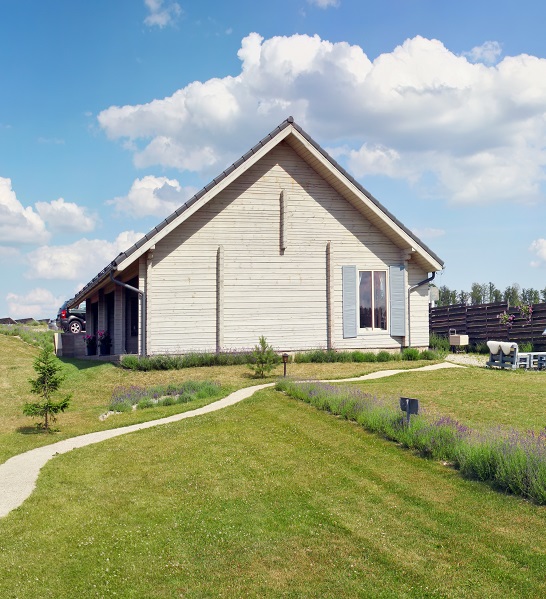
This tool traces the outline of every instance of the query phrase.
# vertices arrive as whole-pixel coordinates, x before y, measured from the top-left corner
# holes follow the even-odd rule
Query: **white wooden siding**
[[[429,341],[429,286],[426,284],[410,292],[411,316],[411,345],[414,347],[428,347]],[[408,266],[408,280],[410,286],[415,285],[423,280],[429,275],[409,261]]]
[[[223,245],[223,349],[244,349],[255,345],[262,334],[280,351],[327,347],[327,330],[326,245],[331,241],[333,331],[332,344],[339,349],[358,348],[397,348],[400,341],[381,331],[359,335],[354,339],[342,339],[342,293],[341,266],[354,264],[360,269],[387,269],[392,264],[400,264],[400,250],[372,225],[301,159],[289,145],[283,142],[212,200],[156,244],[148,274],[148,352],[153,353],[216,350],[216,265],[218,246]],[[283,253],[280,248],[280,195],[283,188],[288,195],[285,226],[288,243]],[[426,317],[428,334],[428,303],[426,315],[412,316],[421,328]],[[423,303],[417,300],[411,310],[422,310]]]

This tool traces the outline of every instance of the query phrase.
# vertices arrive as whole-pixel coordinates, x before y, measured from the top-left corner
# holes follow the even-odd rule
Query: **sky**
[[[277,0],[269,3],[252,0],[0,0],[0,318],[54,318],[60,306],[114,259],[289,116],[446,263],[435,284],[468,291],[473,282],[546,288],[546,47],[544,2],[494,0],[443,2],[436,0]]]

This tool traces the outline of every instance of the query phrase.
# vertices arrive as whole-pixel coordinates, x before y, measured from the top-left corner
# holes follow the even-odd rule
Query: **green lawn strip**
[[[21,598],[86,596],[159,597],[470,597],[537,597],[546,596],[546,510],[519,499],[491,491],[486,485],[465,481],[450,469],[420,458],[349,423],[268,389],[243,402],[217,413],[136,433],[59,456],[44,467],[35,492],[22,506],[0,522],[0,596]]]
[[[546,372],[507,371],[491,370],[483,368],[459,368],[415,373],[354,383],[365,392],[386,397],[413,397],[420,400],[420,407],[427,412],[450,416],[473,428],[484,429],[498,426],[509,428],[541,430],[546,426]]]
[[[193,409],[215,400],[215,398],[173,406],[152,408],[113,416],[101,422],[98,417],[107,411],[114,387],[135,385],[147,388],[170,383],[210,380],[222,384],[225,395],[234,390],[266,382],[274,382],[282,372],[282,366],[277,367],[267,379],[256,379],[249,368],[245,366],[223,367],[206,367],[167,371],[135,372],[123,369],[111,363],[85,360],[62,359],[66,379],[61,388],[62,393],[71,393],[72,397],[69,409],[58,417],[57,427],[61,431],[54,434],[36,434],[33,419],[22,415],[23,403],[33,400],[28,379],[36,377],[32,364],[39,350],[16,338],[0,335],[0,441],[0,464],[12,456],[33,448],[82,434],[148,421]],[[302,378],[344,378],[358,376],[379,370],[413,368],[425,365],[432,362],[398,362],[391,363],[289,364],[289,371],[294,376]]]

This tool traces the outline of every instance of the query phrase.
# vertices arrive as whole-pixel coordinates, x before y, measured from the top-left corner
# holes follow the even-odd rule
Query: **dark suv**
[[[85,331],[86,325],[86,309],[85,302],[76,308],[67,309],[67,302],[65,302],[59,310],[56,321],[57,328],[65,332],[69,332],[75,334]]]

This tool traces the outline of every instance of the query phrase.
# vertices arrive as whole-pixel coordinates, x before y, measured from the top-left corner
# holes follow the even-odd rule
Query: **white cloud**
[[[149,175],[134,181],[127,196],[118,197],[105,203],[114,206],[117,213],[137,218],[148,216],[166,217],[172,213],[188,199],[194,195],[197,190],[192,187],[182,188],[177,180],[164,177],[157,177]]]
[[[393,149],[378,145],[364,144],[360,149],[354,150],[347,146],[328,148],[328,152],[336,159],[344,157],[347,162],[349,171],[357,177],[362,177],[372,175],[384,175],[395,178],[409,177],[412,172],[403,166],[400,153]]]
[[[39,278],[44,279],[71,280],[89,280],[98,272],[113,260],[119,253],[128,249],[143,236],[143,233],[136,233],[132,231],[126,231],[119,234],[117,238],[112,242],[96,239],[90,240],[83,238],[71,244],[62,246],[43,246],[27,254],[26,259],[28,268],[24,276],[31,279]]]
[[[10,261],[16,258],[20,255],[20,251],[15,248],[7,246],[0,246],[0,261]]]
[[[336,7],[340,5],[340,0],[307,0],[307,2],[311,5],[313,5],[323,9],[325,9],[329,7]]]
[[[35,212],[32,207],[24,207],[17,198],[9,178],[0,177],[0,239],[3,245],[16,245],[37,244],[47,242],[50,236],[46,229],[45,224],[40,215]]]
[[[44,202],[37,202],[35,205],[37,211],[40,216],[47,224],[50,230],[54,232],[89,232],[93,230],[97,223],[97,215],[90,215],[86,209],[70,202],[65,202],[64,198],[59,198],[48,203]]]
[[[502,53],[502,47],[497,41],[487,41],[480,46],[477,46],[468,52],[464,52],[462,56],[466,56],[471,62],[482,62],[485,64],[495,64]]]
[[[183,11],[177,2],[171,2],[163,0],[144,0],[145,5],[150,12],[150,14],[145,18],[144,23],[149,26],[156,26],[163,28],[174,23],[179,18]]]
[[[52,292],[43,288],[35,288],[25,295],[21,295],[14,293],[7,293],[6,299],[10,318],[32,318],[39,319],[48,317],[53,318],[56,314],[59,307],[65,299],[59,296],[54,296]]]
[[[360,176],[378,174],[402,178],[418,185],[423,194],[440,196],[455,202],[484,203],[502,200],[531,203],[542,199],[546,154],[546,60],[526,55],[505,58],[494,66],[472,62],[449,51],[440,41],[416,37],[371,61],[359,46],[321,40],[318,36],[297,35],[267,39],[253,33],[243,39],[238,55],[242,64],[238,76],[191,83],[169,97],[144,104],[109,108],[99,113],[99,124],[111,139],[120,139],[133,154],[137,167],[160,165],[212,175],[224,168],[290,114],[322,144],[327,143],[331,151],[347,160],[349,170]],[[485,44],[472,55],[482,60],[496,56],[497,46]]]
[[[546,265],[546,239],[540,238],[531,243],[529,250],[535,254],[535,259],[529,264],[534,267],[540,267]]]
[[[413,233],[421,240],[426,241],[430,239],[434,239],[445,235],[445,230],[436,228],[424,228],[420,229],[413,229]]]
[[[0,242],[6,246],[37,245],[47,243],[51,236],[50,232],[61,233],[79,233],[92,231],[97,223],[97,216],[89,214],[87,210],[74,203],[67,202],[62,198],[48,202],[37,202],[34,207],[24,207],[17,198],[10,179],[0,177]]]

